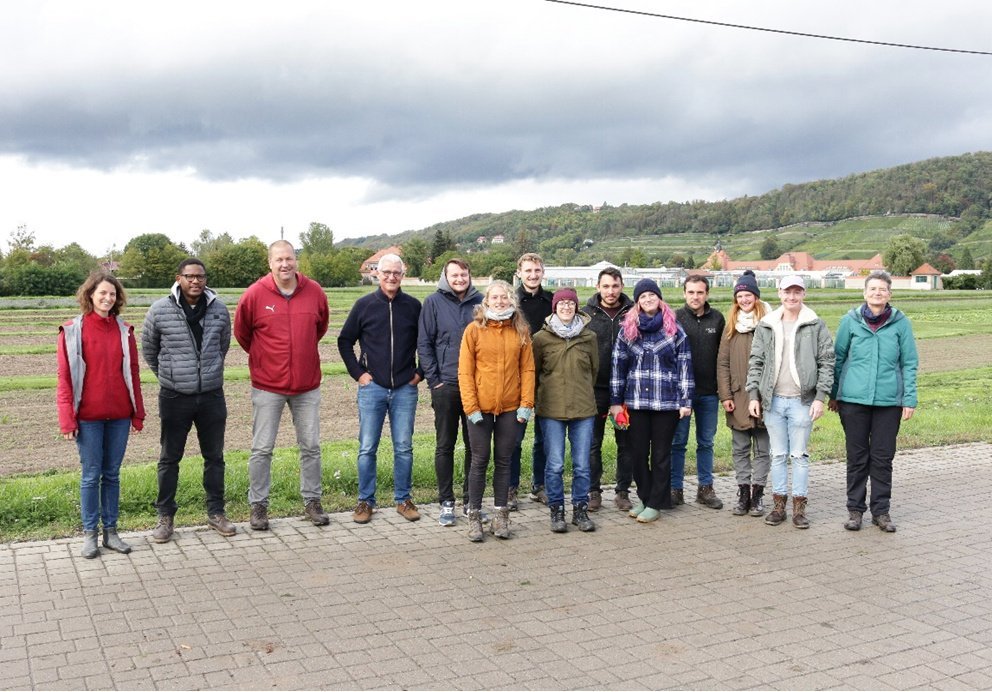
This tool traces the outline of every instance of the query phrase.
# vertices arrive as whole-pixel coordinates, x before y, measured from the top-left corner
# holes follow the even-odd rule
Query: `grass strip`
[[[987,413],[992,405],[992,368],[987,367],[920,376],[921,402],[916,415],[900,427],[899,449],[908,449],[974,442],[992,442]],[[15,476],[0,479],[0,542],[60,537],[79,533],[79,471],[53,470],[39,474]],[[344,440],[322,444],[324,504],[328,512],[351,509],[357,498],[357,440]],[[153,506],[157,493],[157,471],[155,463],[123,466],[121,476],[121,529],[149,529],[157,522]],[[273,455],[270,515],[292,516],[301,514],[298,454],[296,448],[280,448]],[[188,457],[180,464],[177,525],[205,524],[202,484],[202,457]],[[228,516],[235,522],[247,521],[248,451],[233,450],[226,452],[226,491]],[[433,434],[414,435],[413,497],[416,503],[437,502]],[[814,425],[810,448],[814,463],[835,462],[844,458],[844,438],[837,414],[828,413]],[[378,502],[385,511],[392,511],[392,450],[387,440],[380,448],[378,468]],[[725,476],[732,474],[730,429],[720,422],[715,443],[715,472]],[[615,445],[609,433],[604,440],[604,484],[615,478]],[[534,426],[529,426],[522,457],[522,490],[527,490],[531,472],[531,441]],[[459,460],[464,448],[460,444],[455,453],[455,488],[461,487],[463,476]],[[695,474],[691,431],[686,474]]]

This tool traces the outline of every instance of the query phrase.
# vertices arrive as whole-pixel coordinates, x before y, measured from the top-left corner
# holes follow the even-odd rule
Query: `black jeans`
[[[871,479],[871,495],[870,504],[871,514],[876,517],[889,512],[892,480],[892,463],[896,449],[896,441],[902,418],[902,407],[896,406],[877,407],[849,403],[841,401],[839,413],[845,436],[847,459],[847,509],[862,512],[866,511],[867,482]]]
[[[497,415],[484,413],[481,423],[469,423],[469,437],[472,453],[472,461],[469,482],[470,509],[480,509],[486,483],[486,479],[491,450],[495,458],[493,477],[494,503],[498,507],[506,506],[509,483],[511,455],[520,438],[520,429],[524,426],[516,419],[516,409]]]
[[[679,417],[678,411],[629,410],[630,426],[628,430],[630,446],[631,465],[639,499],[647,507],[654,509],[671,509],[671,447]]]
[[[177,511],[176,494],[180,462],[184,455],[186,442],[191,428],[195,424],[201,453],[204,461],[203,484],[206,496],[206,505],[208,514],[224,513],[224,444],[227,410],[223,388],[199,394],[185,395],[162,387],[159,393],[159,414],[161,421],[161,450],[158,465],[158,496],[155,506],[160,515],[173,516]]]
[[[471,449],[469,444],[467,419],[463,411],[459,387],[455,384],[446,383],[439,387],[431,389],[431,401],[435,418],[436,446],[434,463],[440,502],[455,502],[453,486],[454,474],[454,451],[460,427],[462,432],[462,441],[465,449],[463,463],[464,475],[462,487],[463,502],[468,503],[468,482],[471,466]]]
[[[602,457],[602,447],[606,426],[613,427],[601,413],[595,415],[590,453],[590,468],[591,472],[590,485],[590,491],[600,491],[603,470]],[[616,461],[616,481],[615,492],[621,492],[629,491],[632,479],[628,445],[628,431],[613,428],[617,448]]]

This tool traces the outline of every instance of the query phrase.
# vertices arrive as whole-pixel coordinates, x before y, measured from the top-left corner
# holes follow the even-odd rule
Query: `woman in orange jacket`
[[[463,407],[469,422],[469,440],[471,452],[471,466],[469,480],[469,539],[475,543],[483,540],[481,504],[491,452],[495,459],[493,486],[496,513],[490,526],[492,534],[501,538],[509,538],[509,514],[507,499],[511,456],[521,433],[522,426],[533,414],[535,382],[530,327],[518,310],[513,289],[506,281],[496,280],[489,285],[482,303],[475,310],[474,320],[464,330],[459,356],[458,377]]]

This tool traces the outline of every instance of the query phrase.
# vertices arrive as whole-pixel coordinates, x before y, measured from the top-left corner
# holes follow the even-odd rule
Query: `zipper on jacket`
[[[395,390],[394,371],[394,345],[392,300],[388,301],[389,321],[390,343],[390,388]]]

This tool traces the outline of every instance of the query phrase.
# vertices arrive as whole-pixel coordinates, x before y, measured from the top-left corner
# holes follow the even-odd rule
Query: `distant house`
[[[484,245],[488,243],[488,240],[486,236],[482,235],[481,235],[476,238],[476,243],[480,245]]]
[[[713,286],[732,286],[735,279],[746,269],[754,270],[760,286],[774,287],[779,279],[788,274],[801,274],[811,287],[863,287],[863,277],[872,271],[885,269],[880,253],[866,260],[852,259],[818,260],[806,252],[787,252],[772,260],[732,260],[724,249],[717,249],[709,257],[702,268],[713,270]]]
[[[504,243],[504,236],[500,234],[494,236],[491,240],[491,244],[495,245]]]
[[[395,254],[402,257],[402,251],[400,247],[396,246],[391,246],[377,252],[365,260],[360,267],[360,271],[363,281],[377,281],[377,274],[378,264],[381,257],[387,254]]]
[[[910,273],[911,282],[910,288],[917,290],[937,290],[942,289],[942,273],[927,262]]]

